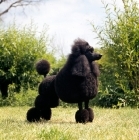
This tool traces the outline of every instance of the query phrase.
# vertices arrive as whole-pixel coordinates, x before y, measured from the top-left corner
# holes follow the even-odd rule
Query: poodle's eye
[[[87,50],[87,52],[89,52],[93,53],[94,49],[93,47],[89,47]]]
[[[90,44],[87,43],[84,45],[88,46]]]
[[[90,49],[90,53],[91,51],[93,54],[94,48],[92,46]]]

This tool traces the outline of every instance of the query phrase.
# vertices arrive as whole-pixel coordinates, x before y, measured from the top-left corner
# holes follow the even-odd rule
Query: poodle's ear
[[[81,55],[75,60],[71,73],[72,71],[72,75],[81,76],[85,77],[91,70],[90,67],[89,63],[85,55]]]

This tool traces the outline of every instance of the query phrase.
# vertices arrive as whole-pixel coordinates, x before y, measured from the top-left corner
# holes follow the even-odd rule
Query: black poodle
[[[39,87],[39,94],[36,98],[35,103],[35,107],[31,108],[27,113],[27,120],[31,122],[33,121],[37,121],[41,118],[40,117],[45,119],[48,120],[51,118],[51,109],[49,108],[55,107],[59,105],[59,99],[60,99],[65,102],[70,103],[78,103],[78,108],[80,109],[76,112],[75,116],[76,122],[82,123],[91,122],[93,121],[94,115],[93,111],[89,106],[89,100],[94,98],[96,96],[98,89],[98,82],[97,78],[99,75],[99,70],[97,64],[93,61],[98,60],[103,56],[101,54],[95,53],[94,52],[94,48],[89,45],[87,41],[80,39],[76,39],[72,47],[72,51],[68,58],[67,62],[57,75],[51,76],[47,76],[41,83]],[[36,68],[39,74],[46,76],[50,69],[49,61],[48,63],[46,60],[42,60],[37,63]],[[82,105],[83,101],[85,105],[85,108],[83,109]]]

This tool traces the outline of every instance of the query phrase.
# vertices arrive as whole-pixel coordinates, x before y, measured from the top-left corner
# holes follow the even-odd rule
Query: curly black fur
[[[27,120],[30,122],[36,122],[40,120],[40,115],[41,117],[40,111],[41,110],[39,110],[34,107],[30,108],[27,112]]]
[[[36,70],[40,75],[44,75],[44,78],[46,76],[50,69],[50,63],[46,60],[40,60],[42,61],[38,61],[36,64]]]
[[[99,70],[95,62],[92,62],[99,59],[100,59],[102,55],[98,54],[93,52],[94,49],[85,41],[80,39],[76,40],[73,46],[72,47],[72,53],[70,54],[66,64],[65,65],[60,71],[57,75],[55,81],[55,86],[56,92],[62,101],[70,103],[75,103],[82,102],[95,97],[97,93],[98,84],[97,79],[98,74],[99,76]]]
[[[98,88],[98,83],[97,78],[99,75],[99,70],[97,64],[93,61],[98,60],[103,56],[101,54],[95,53],[94,52],[94,48],[89,45],[85,40],[77,39],[73,44],[71,52],[65,65],[59,72],[57,75],[49,76],[48,76],[40,83],[39,88],[39,95],[36,97],[35,102],[35,108],[39,110],[40,110],[40,117],[45,119],[48,120],[51,118],[51,109],[49,108],[55,107],[59,105],[59,98],[63,101],[69,103],[78,103],[79,110],[76,112],[75,116],[76,122],[82,123],[91,122],[92,122],[94,118],[94,114],[92,109],[88,107],[89,101],[89,100],[94,98],[96,96]],[[36,69],[38,73],[43,75],[46,76],[50,69],[50,65],[48,61],[42,60],[36,64]],[[33,115],[31,120],[28,116],[28,114],[32,114],[29,109],[27,116],[28,121],[34,120],[34,116]],[[82,102],[85,102],[85,109],[82,108]]]
[[[89,121],[89,113],[87,109],[81,109],[83,110],[78,110],[75,115],[75,119],[77,123],[85,123]]]
[[[39,88],[39,93],[42,99],[43,98],[46,105],[47,102],[47,107],[54,108],[52,107],[57,107],[59,104],[59,98],[56,93],[55,90],[54,84],[56,75],[52,75],[54,76],[48,76],[40,83]]]

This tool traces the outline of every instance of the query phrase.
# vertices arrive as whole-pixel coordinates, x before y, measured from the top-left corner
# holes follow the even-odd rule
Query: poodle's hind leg
[[[40,116],[42,119],[49,120],[51,119],[51,113],[52,115],[51,110],[51,109],[49,105],[49,101],[46,101],[49,99],[45,98],[46,97],[42,95],[38,95],[35,100],[35,107],[40,110]]]
[[[29,122],[38,122],[40,119],[40,110],[36,109],[38,108],[33,107],[31,108],[27,111],[26,117]]]
[[[78,109],[75,115],[75,118],[77,123],[85,123],[89,121],[89,113],[87,109],[83,109],[82,106],[82,102],[79,102],[78,105],[79,111]]]
[[[88,110],[89,115],[89,119],[88,122],[92,122],[94,118],[94,113],[92,109],[90,108],[89,107],[89,100],[85,101],[85,109]]]
[[[41,118],[46,120],[50,120],[51,119],[52,111],[51,113],[51,108],[45,108],[40,111],[41,113]]]

